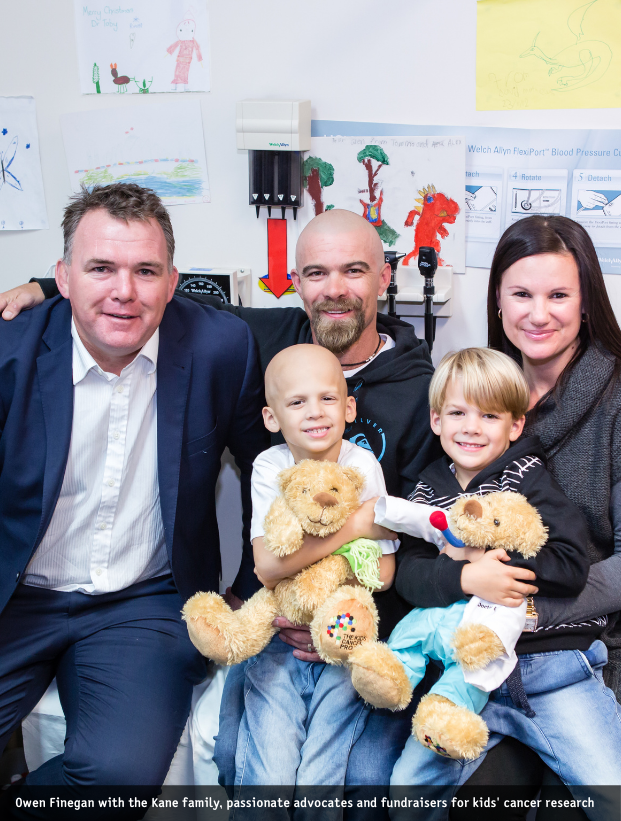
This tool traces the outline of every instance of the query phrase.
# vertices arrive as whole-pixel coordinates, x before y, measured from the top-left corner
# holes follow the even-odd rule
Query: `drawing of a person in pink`
[[[188,83],[188,75],[194,52],[196,51],[196,59],[202,65],[202,56],[199,44],[194,38],[196,24],[193,19],[189,18],[182,20],[177,29],[177,39],[172,45],[167,48],[167,52],[172,56],[178,47],[179,49],[176,59],[175,73],[171,84],[175,86],[175,91],[186,91]]]

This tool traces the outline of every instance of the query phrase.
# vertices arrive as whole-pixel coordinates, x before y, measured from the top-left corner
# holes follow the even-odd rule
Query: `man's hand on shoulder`
[[[27,283],[0,294],[0,314],[4,320],[10,320],[14,318],[23,310],[28,310],[43,302],[45,297],[39,283]]]

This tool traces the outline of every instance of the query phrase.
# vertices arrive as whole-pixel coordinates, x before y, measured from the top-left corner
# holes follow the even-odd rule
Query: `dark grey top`
[[[563,389],[550,396],[534,418],[527,418],[525,433],[538,435],[548,458],[548,468],[567,495],[583,512],[589,528],[588,548],[591,564],[587,585],[577,598],[551,598],[537,597],[536,604],[542,626],[580,621],[607,614],[617,614],[621,607],[621,386],[616,382],[614,357],[592,344],[577,364]],[[612,615],[604,638],[609,648],[617,648],[621,664],[621,628],[616,615]]]

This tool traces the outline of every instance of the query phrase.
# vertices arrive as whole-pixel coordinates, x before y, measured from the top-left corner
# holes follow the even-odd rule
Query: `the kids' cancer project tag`
[[[333,639],[342,650],[350,650],[366,641],[366,636],[360,634],[356,636],[356,618],[349,613],[338,614],[327,626],[327,633],[329,637]]]

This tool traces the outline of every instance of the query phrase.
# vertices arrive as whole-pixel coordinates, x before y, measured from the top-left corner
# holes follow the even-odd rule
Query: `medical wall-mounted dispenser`
[[[258,218],[261,206],[267,207],[269,218],[272,207],[280,208],[282,217],[286,218],[286,208],[292,209],[295,220],[298,207],[302,206],[303,190],[302,178],[303,166],[302,152],[310,149],[311,125],[311,100],[245,100],[237,103],[237,148],[249,150],[249,203],[255,206]]]

